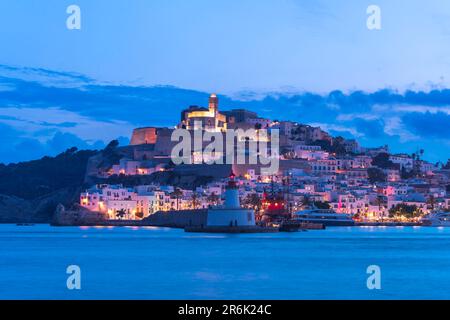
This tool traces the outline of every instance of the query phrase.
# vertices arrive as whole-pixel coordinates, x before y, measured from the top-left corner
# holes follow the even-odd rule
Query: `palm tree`
[[[450,158],[445,165],[444,164],[443,169],[450,169]]]
[[[124,209],[121,209],[117,211],[116,216],[117,217],[120,219],[122,219],[124,216],[125,218],[126,212]]]
[[[197,207],[199,204],[198,196],[196,192],[193,192],[192,195],[191,200],[191,204],[194,210],[198,208]]]
[[[176,209],[178,212],[179,208],[179,200],[181,196],[182,198],[183,193],[179,188],[175,188],[174,192],[171,193],[171,196],[176,199]]]
[[[434,196],[435,195],[430,195],[427,200],[427,204],[430,206],[431,210],[434,210],[435,208],[436,200]]]
[[[212,192],[209,196],[208,194],[207,200],[209,204],[213,205],[217,205],[219,201],[219,199],[218,194],[217,196],[215,192]]]
[[[301,207],[304,208],[310,207],[313,203],[310,199],[311,198],[307,195],[305,195],[304,194],[303,199],[301,203]]]
[[[382,196],[380,195],[378,195],[376,199],[377,204],[378,206],[379,212],[381,212],[384,202],[384,200]],[[381,219],[383,222],[384,215],[384,211],[381,215]]]

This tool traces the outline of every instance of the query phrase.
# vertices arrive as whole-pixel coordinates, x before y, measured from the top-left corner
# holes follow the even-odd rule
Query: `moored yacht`
[[[355,224],[354,220],[352,219],[350,215],[337,213],[332,210],[326,209],[309,209],[307,210],[299,211],[293,214],[293,218],[294,220],[306,223],[319,223],[325,226],[354,226]]]
[[[435,212],[429,214],[421,219],[421,222],[423,226],[433,226],[440,227],[438,226],[450,227],[450,212]]]

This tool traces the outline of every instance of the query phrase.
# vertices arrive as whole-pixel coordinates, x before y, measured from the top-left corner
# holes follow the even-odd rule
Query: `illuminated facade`
[[[144,128],[138,128],[134,129],[132,135],[130,143],[130,145],[154,144],[156,143],[157,137],[157,128],[153,127],[146,127]]]
[[[192,195],[187,191],[180,189],[181,193],[178,197],[172,196],[168,190],[164,191],[159,189],[154,186],[144,185],[140,185],[133,188],[126,188],[121,185],[112,185],[105,184],[94,186],[80,194],[80,206],[91,211],[102,213],[108,220],[139,220],[147,217],[159,211],[182,210],[195,209],[192,200]],[[206,208],[208,205],[206,197],[198,196],[196,206],[198,208]]]
[[[218,108],[218,104],[219,100],[216,94],[212,94],[209,99],[209,103],[208,108],[193,106],[185,110],[183,109],[181,122],[179,126],[180,128],[184,128],[190,130],[194,130],[203,129],[209,131],[225,131],[227,128],[227,120],[226,115],[219,113]]]

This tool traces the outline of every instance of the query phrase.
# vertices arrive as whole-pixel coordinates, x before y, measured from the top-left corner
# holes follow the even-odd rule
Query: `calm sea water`
[[[297,233],[233,235],[188,234],[181,230],[161,228],[57,228],[44,225],[26,226],[0,225],[0,299],[232,299],[450,299],[450,228],[396,227],[392,228],[372,227],[360,228],[343,227]],[[66,286],[66,269],[68,265],[78,265],[81,269],[81,290],[68,290]],[[370,265],[381,266],[381,290],[368,290],[366,268]]]

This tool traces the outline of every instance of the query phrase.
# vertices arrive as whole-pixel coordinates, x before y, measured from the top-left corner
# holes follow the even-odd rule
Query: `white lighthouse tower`
[[[253,210],[245,209],[240,206],[238,187],[236,183],[234,174],[232,174],[227,185],[225,195],[225,201],[224,205],[215,207],[208,210],[207,222],[207,226],[212,227],[255,227],[255,215]]]
[[[230,178],[230,179],[226,188],[225,195],[225,202],[224,207],[228,209],[240,209],[239,191],[235,181],[233,174]]]

